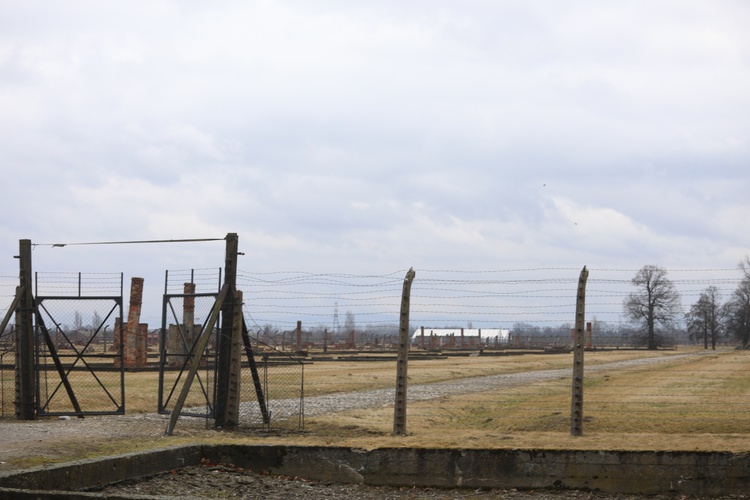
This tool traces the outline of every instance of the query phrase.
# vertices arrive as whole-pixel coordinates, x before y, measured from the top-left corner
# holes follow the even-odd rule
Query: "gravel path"
[[[435,399],[446,396],[475,393],[530,384],[543,381],[571,377],[572,369],[541,370],[517,373],[468,378],[430,384],[412,385],[407,388],[408,402]],[[304,401],[304,416],[309,417],[342,411],[380,407],[395,403],[395,387],[373,390],[331,394],[320,396],[305,396]],[[587,366],[584,372],[591,373],[628,367],[648,365],[705,355],[702,351],[688,354],[637,359]],[[269,403],[269,407],[275,420],[293,417],[299,409],[299,399],[277,400]],[[260,424],[260,411],[256,402],[242,404],[240,411],[250,424]]]
[[[116,416],[61,419],[42,419],[30,422],[0,419],[0,471],[12,468],[9,462],[15,459],[32,456],[56,456],[56,444],[78,441],[83,435],[92,440],[112,438],[163,439],[168,417],[153,413]],[[413,385],[408,388],[408,401],[420,401],[458,394],[467,394],[517,386],[558,378],[571,376],[571,369],[543,370],[511,374],[469,378],[432,384]],[[305,397],[304,404],[306,417],[347,410],[378,407],[394,404],[395,389],[390,388],[310,397]],[[679,360],[705,354],[699,353],[638,359],[587,366],[586,373]],[[207,420],[192,418],[181,418],[177,423],[175,435],[194,435],[206,430]],[[275,422],[298,412],[299,400],[272,401],[272,414]],[[241,412],[245,415],[260,416],[256,403],[244,403]]]

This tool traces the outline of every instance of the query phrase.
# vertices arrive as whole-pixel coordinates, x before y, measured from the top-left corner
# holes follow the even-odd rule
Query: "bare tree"
[[[744,260],[740,262],[739,266],[740,270],[743,272],[745,280],[750,280],[750,256],[746,256]]]
[[[717,341],[720,334],[721,326],[722,309],[720,303],[720,293],[717,287],[711,286],[701,293],[697,302],[692,305],[690,310],[686,316],[688,332],[691,338],[697,340],[703,337],[704,349],[708,349],[708,343],[710,337],[712,349],[715,350]]]
[[[744,272],[744,277],[730,298],[724,306],[723,311],[727,333],[741,341],[743,347],[750,345],[750,258],[746,257],[745,261],[741,262],[739,267]]]
[[[645,336],[648,349],[655,350],[658,346],[656,331],[657,325],[666,328],[671,327],[674,321],[681,313],[680,297],[672,281],[668,279],[666,269],[653,265],[646,265],[637,272],[631,282],[637,287],[637,291],[628,295],[624,302],[624,315],[632,321],[639,324]]]

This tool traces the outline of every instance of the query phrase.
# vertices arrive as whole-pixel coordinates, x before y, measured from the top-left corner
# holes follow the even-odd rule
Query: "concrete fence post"
[[[588,276],[588,271],[585,265],[580,274],[577,294],[576,309],[576,314],[573,349],[574,353],[571,407],[571,436],[579,436],[583,434],[583,392],[584,370],[584,335],[585,313],[585,289]]]
[[[399,340],[397,362],[396,390],[395,399],[393,436],[406,435],[407,375],[408,356],[409,346],[409,329],[410,295],[411,285],[415,275],[413,268],[410,268],[406,275],[403,285],[402,298],[400,312],[399,335]],[[422,339],[424,338],[422,329]]]
[[[35,340],[33,319],[34,311],[34,298],[32,292],[33,285],[32,270],[32,250],[31,240],[23,239],[19,241],[19,285],[16,295],[18,299],[16,303],[16,368],[15,415],[18,420],[32,420],[36,419],[35,400]]]

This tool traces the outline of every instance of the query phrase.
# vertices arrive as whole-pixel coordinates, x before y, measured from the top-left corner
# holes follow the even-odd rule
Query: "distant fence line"
[[[396,340],[401,288],[405,269],[383,274],[318,273],[285,271],[260,273],[238,270],[237,287],[244,292],[244,309],[249,329],[267,344],[286,348],[297,347],[297,322],[302,321],[302,342],[320,345],[328,340],[332,345],[382,347]],[[419,328],[503,328],[511,331],[510,343],[530,347],[561,346],[569,342],[569,331],[574,321],[575,292],[579,269],[541,267],[476,271],[417,269],[411,295],[411,332]],[[635,290],[631,280],[638,269],[599,269],[589,267],[586,316],[594,325],[592,334],[595,344],[618,347],[638,344],[638,337],[622,315],[624,298]],[[726,301],[742,280],[740,269],[668,269],[668,276],[681,296],[683,311],[687,311],[707,287],[715,286]],[[168,270],[164,292],[175,293],[186,282],[196,283],[197,292],[218,290],[221,280],[221,269]],[[109,290],[121,275],[110,273],[85,273],[82,292]],[[58,282],[47,280],[45,294],[77,293],[74,273],[45,273],[59,278]],[[4,316],[13,298],[18,281],[15,276],[0,276],[0,302]],[[687,342],[682,331],[664,332],[675,343]],[[8,342],[7,330],[0,340]]]
[[[382,348],[396,340],[403,270],[385,274],[366,275],[294,272],[252,273],[238,271],[238,285],[245,293],[245,310],[253,329],[270,344],[293,348],[297,345],[297,321],[303,322],[302,343],[319,346],[327,341],[339,346]],[[417,270],[411,293],[411,332],[423,326],[428,329],[448,328],[461,329],[502,328],[512,331],[507,345],[539,348],[546,346],[561,347],[570,343],[570,333],[575,317],[575,297],[579,268],[525,268],[488,271]],[[586,319],[593,323],[592,341],[595,345],[617,347],[636,345],[641,341],[623,316],[623,301],[635,288],[631,281],[638,269],[590,269],[586,307]],[[687,311],[707,287],[715,286],[726,300],[743,280],[739,269],[668,269],[668,276],[681,296],[683,311]],[[668,343],[683,343],[688,341],[683,331],[677,330],[662,333]]]

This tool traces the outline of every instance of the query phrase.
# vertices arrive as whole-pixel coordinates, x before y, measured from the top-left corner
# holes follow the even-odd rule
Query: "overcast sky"
[[[0,182],[4,208],[0,231],[0,276],[16,276],[19,238],[41,244],[133,240],[222,237],[231,231],[239,234],[242,270],[263,272],[284,270],[370,274],[410,268],[472,270],[557,266],[636,269],[646,264],[683,268],[732,268],[750,252],[750,2],[722,0],[620,1],[270,1],[1,1],[0,6]],[[34,247],[35,271],[115,271],[159,283],[165,270],[223,266],[223,242],[93,247]]]

